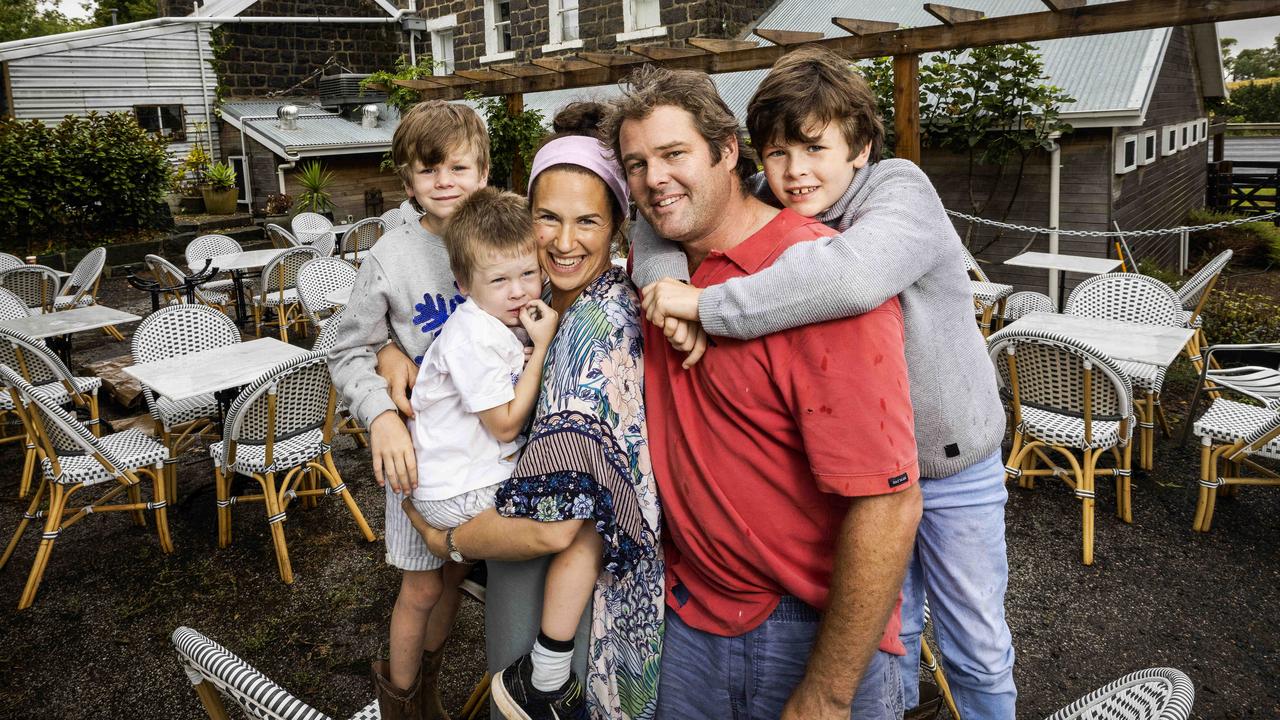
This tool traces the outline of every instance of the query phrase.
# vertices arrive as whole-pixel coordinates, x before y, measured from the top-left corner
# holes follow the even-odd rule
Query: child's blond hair
[[[473,280],[472,274],[479,265],[493,255],[507,257],[534,252],[535,246],[533,221],[526,201],[522,196],[493,188],[483,188],[470,195],[454,213],[444,231],[443,238],[449,255],[450,267],[456,280],[470,288]]]
[[[392,159],[403,183],[410,186],[412,177],[412,165],[415,160],[428,167],[441,163],[454,151],[464,147],[473,153],[481,177],[487,175],[490,161],[489,140],[484,124],[473,109],[465,105],[450,103],[440,100],[420,102],[404,114],[393,136],[392,145]]]

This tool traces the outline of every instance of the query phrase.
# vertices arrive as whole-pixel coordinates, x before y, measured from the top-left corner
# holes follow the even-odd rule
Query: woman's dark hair
[[[600,127],[609,111],[608,105],[593,101],[577,101],[564,106],[557,113],[552,121],[552,134],[545,138],[538,149],[555,139],[568,136],[583,136],[601,139]],[[606,194],[609,198],[614,234],[621,233],[628,208],[621,207],[616,197],[606,186]],[[551,166],[542,171],[560,170],[576,173],[592,177],[603,182],[594,172],[580,166],[566,163]],[[533,201],[541,174],[534,181],[529,190],[529,202]]]

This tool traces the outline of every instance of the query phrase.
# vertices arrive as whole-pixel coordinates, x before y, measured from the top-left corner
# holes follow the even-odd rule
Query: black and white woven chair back
[[[1185,674],[1175,668],[1152,668],[1131,673],[1089,694],[1055,713],[1045,720],[1186,720],[1191,712],[1195,694],[1193,684]]]
[[[1257,448],[1253,446],[1259,442],[1268,438],[1280,428],[1280,400],[1271,400],[1264,404],[1269,416],[1256,427],[1243,435],[1242,439],[1247,447],[1252,447],[1256,452]],[[1269,445],[1270,441],[1263,445]]]
[[[230,698],[251,718],[258,720],[331,720],[329,716],[315,709],[279,686],[229,650],[198,632],[186,627],[180,627],[170,636],[188,677],[193,686],[208,681],[223,695]]]
[[[127,467],[94,437],[87,427],[70,412],[58,405],[25,380],[16,369],[0,363],[0,377],[6,386],[17,389],[24,406],[31,412],[37,412],[54,451],[60,456],[85,455],[99,454],[117,469]]]
[[[229,409],[225,421],[225,439],[239,443],[261,445],[266,443],[269,436],[278,441],[321,427],[330,419],[328,414],[331,379],[323,353],[312,351],[277,365],[242,390]],[[270,422],[270,397],[275,396],[274,424]],[[230,447],[230,443],[224,443],[224,452]]]
[[[389,230],[399,226],[405,223],[405,217],[403,211],[398,207],[386,211],[379,217],[382,221],[384,230]]]
[[[261,292],[264,297],[283,290],[296,287],[298,270],[308,261],[321,255],[315,248],[303,246],[288,250],[272,259],[262,271],[262,288]]]
[[[0,253],[0,271],[22,266],[24,263],[21,258],[7,253]]]
[[[1047,295],[1033,291],[1021,291],[1012,294],[1007,298],[1004,317],[1007,321],[1012,322],[1030,313],[1036,312],[1049,313],[1056,313],[1057,309],[1052,299]]]
[[[56,271],[44,265],[23,265],[9,270],[0,271],[0,286],[9,290],[17,296],[30,308],[51,308],[58,294],[61,281]]]
[[[1071,293],[1067,301],[1064,312],[1070,315],[1158,325],[1181,326],[1183,314],[1182,305],[1173,290],[1162,282],[1152,277],[1130,273],[1111,273],[1091,277],[1081,282]]]
[[[1087,344],[1058,333],[1010,327],[992,335],[989,340],[990,355],[996,367],[1002,388],[1014,391],[1009,365],[1010,358],[1015,358],[1017,378],[1016,399],[1021,405],[1082,418],[1085,410],[1084,380],[1086,368],[1091,369],[1091,416],[1093,420],[1118,421],[1131,418],[1133,414],[1132,387],[1130,381],[1113,360]]]
[[[241,341],[239,330],[232,319],[216,309],[202,305],[180,304],[162,308],[144,318],[134,332],[131,343],[131,354],[135,363],[152,362],[208,349],[235,344]],[[157,422],[164,424],[156,407],[156,397],[145,384],[142,389],[150,412]]]
[[[301,243],[309,243],[313,236],[332,231],[333,225],[332,221],[320,214],[313,212],[303,212],[296,215],[291,222],[291,227],[294,234]]]
[[[310,350],[316,352],[328,353],[336,344],[341,330],[341,326],[345,312],[345,307],[341,307],[327,318],[324,326],[318,334]]]
[[[185,250],[185,257],[189,266],[198,266],[210,258],[221,255],[243,252],[241,245],[232,238],[219,234],[208,234],[196,238],[189,243]]]
[[[973,274],[976,280],[983,282],[990,282],[989,278],[981,268],[976,259],[967,248],[962,245],[961,248],[963,255],[965,270]]]
[[[93,249],[81,259],[73,269],[61,291],[62,295],[71,296],[71,306],[83,296],[92,292],[99,279],[104,267],[107,253],[105,247],[99,247]]]
[[[15,294],[5,288],[0,288],[0,320],[5,320],[22,318],[30,315],[29,310],[25,302]]]
[[[332,256],[337,245],[336,235],[332,232],[327,232],[322,234],[315,236],[311,242],[303,245],[314,249],[323,257],[327,257]]]
[[[352,225],[342,237],[341,246],[341,255],[345,257],[349,254],[363,253],[373,246],[381,236],[384,230],[384,221],[380,218],[366,218]]]
[[[145,262],[152,274],[153,278],[167,286],[176,287],[181,287],[187,276],[183,270],[165,258],[152,254],[145,257]],[[198,302],[213,304],[221,304],[219,298],[209,294],[210,293],[198,286],[194,290],[194,296]],[[185,292],[180,290],[176,291],[179,301],[185,303],[186,299]]]
[[[265,230],[274,247],[281,248],[295,247],[301,244],[291,232],[278,224],[270,223],[265,225]]]
[[[297,287],[299,299],[306,313],[318,327],[328,322],[318,315],[337,306],[325,298],[330,292],[354,285],[357,271],[351,264],[339,258],[327,257],[318,257],[307,261],[299,268],[297,275]]]
[[[1205,292],[1209,288],[1211,281],[1223,271],[1233,256],[1233,251],[1229,249],[1221,253],[1203,267],[1196,274],[1177,289],[1176,294],[1180,301],[1184,310],[1193,311],[1198,307]]]
[[[57,381],[72,381],[73,375],[60,358],[47,347],[44,342],[20,332],[0,327],[0,362],[18,370],[25,367],[30,383],[37,386]]]
[[[423,214],[415,204],[413,200],[408,198],[400,204],[399,208],[402,214],[404,224],[418,222]]]

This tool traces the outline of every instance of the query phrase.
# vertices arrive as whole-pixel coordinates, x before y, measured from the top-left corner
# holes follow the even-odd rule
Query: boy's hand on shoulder
[[[697,364],[705,353],[708,343],[708,337],[700,323],[691,321],[682,320],[672,317],[667,317],[663,325],[664,333],[668,340],[675,349],[687,353],[686,359],[682,362],[682,368],[687,370]]]
[[[409,493],[417,486],[417,474],[416,457],[411,437],[403,420],[395,413],[388,410],[374,419],[369,428],[370,445],[375,480],[380,487],[389,484],[394,493]]]
[[[558,314],[542,301],[536,299],[529,302],[520,312],[519,319],[522,325],[528,333],[535,347],[545,349],[554,336],[558,326]]]
[[[656,325],[665,325],[667,319],[672,318],[696,322],[700,320],[698,303],[703,290],[690,284],[670,278],[665,278],[644,287],[642,291],[642,306],[649,321]]]
[[[376,371],[386,381],[389,395],[401,414],[407,417],[413,417],[413,411],[409,399],[409,394],[416,379],[418,367],[395,343],[388,343],[376,354],[377,364]]]

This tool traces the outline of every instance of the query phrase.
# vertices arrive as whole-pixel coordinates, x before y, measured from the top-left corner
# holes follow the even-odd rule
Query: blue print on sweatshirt
[[[443,295],[438,293],[433,296],[429,294],[423,294],[423,302],[415,304],[414,308],[417,313],[412,319],[415,326],[419,326],[423,333],[430,333],[434,337],[438,335],[449,316],[456,311],[457,307],[466,301],[466,297],[456,292],[458,285],[454,282],[455,295],[447,301]],[[414,358],[415,363],[420,365],[424,356],[420,355]]]

